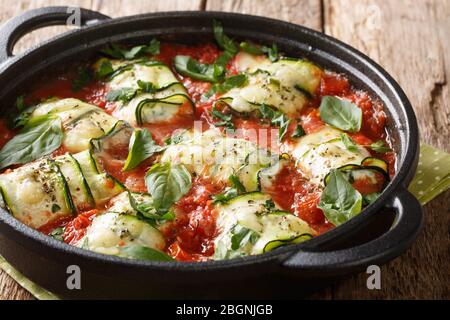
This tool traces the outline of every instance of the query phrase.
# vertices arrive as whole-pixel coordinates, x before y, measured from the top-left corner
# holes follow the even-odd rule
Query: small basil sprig
[[[158,212],[167,212],[172,205],[187,193],[190,189],[192,184],[191,175],[184,165],[180,164],[172,164],[168,162],[166,163],[158,163],[152,166],[146,174],[145,177],[145,183],[149,192],[153,198],[153,205]]]
[[[245,193],[246,191],[245,187],[243,186],[238,177],[234,175],[230,175],[228,179],[231,185],[231,187],[221,194],[219,194],[212,196],[213,202],[214,204],[221,203],[225,203],[234,198],[240,194]]]
[[[260,235],[256,232],[252,230],[242,226],[240,224],[236,224],[231,231],[232,236],[231,237],[231,249],[233,250],[237,250],[243,247],[249,243],[253,244],[253,245],[257,242],[260,237]]]
[[[15,106],[19,112],[24,111],[27,107],[25,102],[25,98],[22,94],[21,96],[17,97],[15,104]]]
[[[85,66],[81,66],[77,68],[76,75],[75,79],[72,80],[72,82],[71,86],[73,91],[76,92],[80,90],[92,81],[93,78],[91,69],[89,67]]]
[[[63,239],[64,229],[61,227],[57,227],[48,234],[48,235],[56,240],[63,242],[65,240]]]
[[[371,149],[376,152],[380,153],[384,153],[391,152],[392,150],[391,148],[387,147],[384,141],[380,140],[378,141],[377,141],[368,146]]]
[[[130,101],[135,97],[137,93],[137,89],[128,87],[124,87],[126,88],[122,88],[114,90],[109,91],[106,96],[106,100],[110,102],[120,101],[124,103],[126,103]]]
[[[119,101],[126,103],[130,101],[140,93],[154,93],[159,90],[158,86],[150,82],[146,82],[141,80],[137,80],[138,88],[126,87],[114,90],[109,91],[106,96],[106,100],[110,102]]]
[[[110,57],[117,59],[123,59],[130,60],[138,58],[143,56],[147,54],[155,55],[159,54],[160,50],[160,44],[158,40],[152,39],[148,45],[143,45],[135,46],[129,49],[124,47],[117,44],[111,44],[101,51],[104,54]]]
[[[129,152],[125,163],[122,171],[127,171],[131,170],[135,168],[141,163],[152,156],[156,153],[161,152],[166,148],[155,143],[149,130],[145,128],[146,129],[138,129],[134,130],[129,143]]]
[[[327,219],[336,226],[338,226],[360,213],[362,208],[362,195],[348,182],[343,173],[338,170],[332,170],[329,175],[329,179],[327,184],[323,191],[318,207],[323,211]]]
[[[260,115],[262,119],[266,119],[270,120],[271,124],[279,127],[279,133],[278,137],[279,141],[282,141],[287,132],[288,126],[289,128],[290,121],[284,113],[269,106],[265,104],[262,104],[259,109]]]
[[[98,79],[102,79],[114,73],[115,71],[113,66],[110,60],[106,59],[107,58],[102,58],[99,67],[96,72],[96,76]]]
[[[239,49],[238,48],[234,41],[226,35],[225,34],[222,26],[220,22],[216,20],[213,20],[213,31],[215,39],[219,46],[224,50],[228,52],[235,53],[237,53]]]
[[[301,125],[302,124],[297,124],[296,128],[291,137],[294,138],[299,138],[305,135],[306,135],[306,133]]]
[[[164,223],[164,222],[173,220],[175,217],[174,213],[170,211],[168,212],[159,212],[155,209],[152,198],[148,199],[143,198],[140,202],[135,198],[135,194],[129,191],[128,190],[128,195],[131,207],[137,212],[137,217],[142,220],[154,226],[154,225]]]
[[[258,46],[252,43],[248,42],[241,42],[240,44],[240,48],[244,51],[251,54],[255,55],[259,55],[266,54],[271,62],[275,62],[275,61],[279,60],[279,55],[277,46],[275,43],[271,46],[273,47],[262,46]]]
[[[214,20],[213,23],[213,29],[215,38],[220,48],[224,50],[220,56],[216,60],[213,64],[203,64],[189,56],[181,55],[177,55],[174,60],[174,66],[177,72],[184,76],[188,76],[194,79],[213,83],[218,82],[223,80],[227,64],[239,50],[233,40],[224,34],[222,25],[218,21]]]
[[[358,151],[358,147],[354,141],[345,133],[341,133],[340,136],[340,138],[342,142],[347,149],[348,150],[352,152],[356,152]]]
[[[232,89],[242,87],[247,81],[247,76],[244,74],[239,74],[232,76],[228,77],[221,83],[214,84],[211,88],[205,95],[208,98],[217,93],[221,94],[227,92]]]
[[[36,105],[28,106],[26,104],[24,98],[24,96],[19,96],[16,100],[15,104],[16,108],[19,112],[19,114],[18,115],[14,115],[8,119],[8,126],[13,129],[14,129],[25,126],[26,124],[29,120],[32,114],[36,107]]]
[[[369,145],[365,145],[363,146],[371,149],[376,152],[381,153],[385,153],[390,152],[393,150],[386,146],[386,145],[384,141],[380,140]],[[340,136],[341,140],[345,146],[349,151],[356,152],[358,151],[358,145],[345,133],[341,133]]]
[[[202,81],[211,82],[217,82],[222,75],[225,70],[218,65],[214,64],[205,64],[201,63],[189,56],[183,55],[177,55],[174,60],[174,66],[177,72],[184,76],[188,76],[194,79]]]
[[[225,114],[216,109],[215,105],[211,110],[210,113],[214,119],[222,120],[213,124],[218,127],[224,127],[230,130],[234,130],[235,129],[235,125],[232,121],[232,114]]]
[[[320,114],[320,118],[325,122],[335,127],[345,131],[357,132],[361,129],[362,119],[362,110],[353,103],[347,100],[338,98],[333,96],[323,96],[321,104],[319,110]]]
[[[60,147],[64,135],[62,129],[61,119],[54,115],[49,114],[41,116],[35,117],[29,120],[19,133],[10,140],[3,148],[0,152],[0,170],[13,164],[24,164],[40,158],[51,153]]]
[[[120,256],[128,258],[140,260],[163,261],[174,261],[174,259],[165,253],[161,251],[148,247],[137,245],[133,245],[120,248]]]

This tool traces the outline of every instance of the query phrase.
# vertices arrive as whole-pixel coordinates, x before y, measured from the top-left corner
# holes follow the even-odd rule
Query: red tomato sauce
[[[162,231],[167,241],[167,253],[176,259],[182,261],[202,261],[214,253],[213,241],[217,233],[215,221],[216,213],[211,199],[212,195],[223,192],[225,186],[213,184],[209,181],[196,177],[193,181],[191,190],[176,203],[175,208],[176,216],[175,220],[167,223]],[[322,97],[328,95],[335,95],[351,101],[361,108],[363,115],[363,124],[360,132],[349,134],[352,139],[359,144],[367,146],[378,140],[387,141],[388,137],[385,131],[386,117],[381,102],[373,99],[366,93],[354,90],[345,76],[329,72],[324,72],[317,93],[296,119],[291,120],[286,136],[289,142],[298,122],[307,134],[315,132],[324,126],[318,110]],[[178,129],[192,127],[194,121],[201,121],[203,131],[218,121],[209,115],[213,104],[220,95],[216,94],[205,101],[201,98],[211,87],[210,83],[199,81],[177,74],[173,67],[173,60],[176,55],[188,55],[203,63],[213,63],[221,53],[216,45],[209,43],[191,46],[163,43],[160,48],[160,53],[154,58],[171,66],[177,77],[185,86],[195,106],[194,115],[182,115],[170,123],[147,125],[155,141],[161,145]],[[292,212],[305,221],[320,234],[332,228],[332,224],[327,221],[322,211],[316,207],[320,200],[321,191],[306,180],[293,164],[283,169],[275,178],[273,186],[270,190],[265,190],[282,209]],[[26,98],[26,103],[37,103],[50,97],[69,98],[77,98],[105,109],[110,114],[114,113],[115,103],[106,102],[106,83],[94,80],[75,92],[72,87],[72,81],[76,76],[76,68],[74,67],[67,72],[56,77],[49,77],[40,82]],[[144,179],[145,174],[154,161],[154,158],[149,159],[134,169],[124,173],[123,166],[128,153],[128,146],[115,146],[114,152],[108,153],[112,158],[100,159],[100,163],[108,173],[117,179],[132,191],[141,192],[147,191]],[[282,151],[278,142],[278,128],[263,120],[251,117],[243,118],[233,117],[233,123],[236,129],[236,137],[253,141],[264,147],[276,152]],[[94,217],[106,208],[98,208],[83,212],[75,217],[67,217],[55,220],[39,229],[43,233],[48,234],[58,227],[65,227],[64,241],[70,244],[75,244],[84,236]],[[355,181],[353,186],[363,194],[378,191],[383,187],[379,184],[371,184],[366,181]],[[16,133],[7,128],[3,120],[0,124],[0,146],[4,145]],[[394,174],[395,156],[393,152],[382,154],[371,152],[375,156],[388,162],[390,176]],[[233,60],[227,65],[227,74],[231,75],[239,73]],[[53,155],[65,154],[66,150],[61,146]]]
[[[4,148],[3,147],[9,140],[13,138],[16,133],[16,132],[8,128],[6,121],[7,120],[1,119],[0,120],[0,148]]]
[[[189,261],[196,261],[201,260],[205,257],[211,256],[214,252],[214,248],[213,241],[216,234],[216,228],[215,223],[216,215],[211,198],[212,195],[217,194],[223,191],[224,187],[210,183],[204,179],[196,178],[193,181],[191,190],[183,197],[178,202],[175,206],[176,217],[175,221],[171,223],[163,231],[163,233],[171,244],[168,249],[168,253],[178,260]]]

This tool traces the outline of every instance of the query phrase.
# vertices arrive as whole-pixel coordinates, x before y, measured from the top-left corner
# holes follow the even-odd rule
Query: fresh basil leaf
[[[119,89],[113,90],[108,92],[106,96],[106,100],[110,102],[119,101],[126,103],[133,99],[136,95],[137,94],[137,90],[133,88],[121,88]]]
[[[272,47],[262,46],[258,46],[249,42],[241,42],[240,44],[240,48],[244,51],[251,54],[255,55],[259,55],[266,54],[271,62],[275,62],[275,61],[279,60],[279,56],[278,49],[276,44],[273,44]]]
[[[153,203],[153,199],[144,199],[144,201],[139,202],[132,193],[128,191],[129,200],[132,208],[137,211],[137,217],[146,222],[152,225],[163,223],[166,221],[173,220],[176,216],[171,212],[162,213],[157,211]]]
[[[269,106],[265,104],[262,104],[259,108],[260,117],[263,119],[267,119],[270,120],[271,124],[279,127],[279,133],[278,137],[279,141],[283,140],[287,132],[288,126],[289,128],[290,121],[282,111],[276,110]]]
[[[349,220],[360,213],[362,208],[362,195],[356,190],[353,187],[346,179],[343,173],[338,170],[332,170],[329,175],[329,179],[327,184],[323,191],[318,207],[323,211],[327,219],[336,226],[337,226]]]
[[[270,212],[276,209],[274,201],[272,199],[268,199],[264,204],[264,208],[268,211]]]
[[[49,232],[49,236],[55,239],[56,240],[60,241],[64,241],[63,237],[64,231],[65,230],[61,227],[57,227],[59,228],[55,228],[50,234]]]
[[[61,207],[57,204],[56,203],[52,205],[51,209],[52,213],[55,213],[61,210]]]
[[[181,55],[177,55],[174,60],[174,66],[177,72],[184,76],[188,76],[194,79],[202,81],[211,82],[217,82],[217,75],[214,69],[214,65],[210,64],[203,64],[197,61],[189,56]]]
[[[213,83],[215,82],[222,81],[225,73],[227,64],[239,50],[233,40],[228,37],[223,33],[223,29],[221,25],[218,21],[214,20],[213,25],[214,35],[218,44],[224,51],[216,60],[213,64],[203,64],[189,56],[181,55],[177,55],[174,60],[174,66],[177,72],[184,76],[188,76],[194,79]]]
[[[103,60],[102,60],[96,74],[97,78],[103,78],[109,75],[114,73],[114,69],[110,60],[105,59]]]
[[[352,152],[356,152],[358,151],[358,147],[354,141],[345,133],[341,133],[340,136],[340,138],[342,142],[347,149],[348,150]]]
[[[236,225],[235,225],[231,231],[232,235],[231,240],[231,249],[233,250],[237,250],[243,247],[249,243],[254,244],[256,243],[259,238],[260,237],[258,233],[252,230],[238,224]]]
[[[171,163],[157,163],[150,168],[145,177],[145,183],[150,194],[152,195],[154,203],[154,207],[159,211],[167,212],[170,207],[190,190],[192,184],[191,175],[184,165],[181,164],[171,165]]]
[[[185,134],[187,130],[183,130],[180,132],[174,132],[171,137],[170,137],[165,140],[165,144],[168,145],[173,144],[177,144],[183,141],[184,137],[184,133]]]
[[[174,259],[168,255],[161,251],[148,247],[136,245],[132,245],[130,246],[124,247],[120,249],[120,256],[140,260],[163,261],[174,261]]]
[[[364,195],[363,196],[363,205],[366,206],[372,203],[377,200],[380,195],[380,193],[376,192],[368,194]]]
[[[234,124],[232,121],[232,115],[230,114],[224,114],[219,111],[214,107],[213,107],[210,112],[213,118],[214,119],[218,119],[223,121],[217,122],[215,122],[214,125],[218,127],[224,127],[230,130],[234,130],[235,128]]]
[[[281,112],[277,112],[275,116],[272,120],[272,124],[278,126],[279,128],[279,133],[278,137],[279,141],[282,141],[287,132],[288,126],[289,128],[290,121],[286,116],[286,115]]]
[[[275,114],[275,113],[274,109],[267,105],[266,104],[262,104],[259,108],[260,116],[261,118],[266,119],[270,119],[274,118]]]
[[[220,22],[216,20],[213,21],[213,26],[214,36],[216,41],[221,48],[227,52],[230,52],[231,54],[235,54],[239,51],[237,46],[232,39],[225,35],[223,28]]]
[[[85,66],[79,66],[77,70],[76,78],[72,81],[72,85],[71,86],[73,91],[76,92],[80,90],[84,87],[89,83],[91,82],[92,78],[91,69]]]
[[[362,110],[350,101],[331,96],[324,96],[319,109],[320,113],[320,118],[325,122],[335,127],[345,131],[356,132],[360,130],[362,122]]]
[[[301,125],[302,124],[297,124],[296,128],[292,135],[293,138],[299,138],[305,135],[306,135],[306,133]]]
[[[155,143],[149,130],[145,128],[146,129],[138,129],[134,130],[130,140],[129,147],[129,153],[123,168],[123,171],[127,171],[131,170],[135,168],[141,163],[155,154],[164,150],[166,148]]]
[[[253,55],[260,55],[264,54],[263,50],[258,46],[252,43],[248,42],[241,42],[240,44],[240,48],[244,51]]]
[[[155,93],[158,89],[157,85],[151,82],[141,81],[143,80],[138,80],[137,83],[139,87],[140,91],[147,93]]]
[[[121,59],[132,60],[145,55],[145,54],[149,54],[154,55],[159,54],[160,50],[160,44],[158,40],[152,39],[148,45],[141,45],[133,47],[129,49],[119,45],[115,44],[111,44],[101,51],[104,54],[113,58],[117,59]]]
[[[27,107],[25,103],[25,102],[24,98],[25,99],[23,95],[22,95],[18,97],[17,98],[15,104],[16,107],[19,112],[24,111]]]
[[[156,39],[152,39],[149,44],[145,49],[145,52],[152,55],[158,55],[160,52],[160,42]]]
[[[238,177],[234,175],[230,175],[229,180],[233,188],[234,188],[238,191],[239,195],[241,193],[245,193],[246,191],[245,187],[243,185],[240,181]]]
[[[230,175],[228,179],[231,185],[231,187],[227,189],[224,193],[212,196],[213,201],[215,204],[220,203],[225,203],[239,195],[246,192],[246,190],[244,186],[240,181],[238,177],[234,175]]]
[[[206,97],[210,97],[216,93],[220,93],[221,94],[226,92],[234,88],[242,87],[247,81],[247,76],[243,74],[239,74],[237,75],[231,76],[225,79],[225,81],[221,83],[215,84],[212,86],[210,90],[206,93]]]
[[[391,152],[392,150],[391,148],[387,147],[384,141],[380,140],[376,142],[371,144],[369,147],[374,151],[380,153],[384,153]]]
[[[279,55],[277,46],[275,43],[271,46],[273,47],[267,47],[263,46],[262,49],[263,52],[267,54],[270,61],[273,62],[277,61],[279,59]]]
[[[32,114],[36,107],[37,106],[31,106],[29,107],[23,111],[18,115],[12,118],[9,124],[10,127],[14,129],[17,128],[25,126],[28,122]]]
[[[52,115],[45,115],[30,119],[20,132],[9,141],[8,141],[0,152],[0,170],[13,164],[24,164],[40,158],[51,153],[61,146],[63,138],[63,134],[61,121],[59,117]]]
[[[225,192],[221,194],[213,195],[212,198],[214,204],[221,203],[225,203],[239,195],[237,189],[233,188],[228,188]]]

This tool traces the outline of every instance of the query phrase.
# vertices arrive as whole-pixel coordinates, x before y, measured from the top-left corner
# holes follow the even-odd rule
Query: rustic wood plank
[[[17,283],[7,274],[4,271],[0,270],[0,300],[29,300],[34,298],[28,291],[24,289]]]
[[[133,0],[131,6],[131,1],[119,0],[70,0],[70,6],[78,6],[98,11],[110,16],[114,17],[160,11],[181,10],[201,10],[204,6],[204,0],[192,0],[188,1],[180,0],[154,0],[150,1],[146,0]],[[68,5],[67,1],[61,0],[0,0],[0,24],[14,16],[31,9],[47,6]],[[4,272],[0,270],[0,300],[15,299],[24,300],[33,298],[30,293],[25,290]],[[55,35],[68,30],[66,26],[56,27],[48,27],[37,30],[23,37],[17,44],[14,52],[17,53]]]
[[[238,0],[234,1],[230,0],[208,0],[206,4],[206,10],[222,11],[243,13],[257,15],[274,18],[295,23],[318,30],[321,30],[322,26],[321,15],[321,0],[281,0],[277,1],[269,0],[260,0],[256,1],[250,0]]]
[[[448,35],[450,28],[450,2],[435,0],[420,1],[324,0],[324,18],[325,32],[363,51],[382,65],[396,78],[411,100],[417,115],[423,141],[443,149],[450,151],[450,107],[448,103],[450,88],[447,82],[450,76],[450,61],[448,53],[450,42]],[[447,192],[425,207],[425,228],[417,241],[407,253],[382,268],[382,290],[369,291],[366,287],[366,275],[362,274],[343,281],[332,290],[331,298],[450,298],[449,276],[450,246],[449,232],[450,192]]]
[[[321,31],[323,23],[326,32],[358,48],[379,62],[398,79],[410,98],[418,115],[424,141],[448,150],[450,108],[443,105],[450,95],[447,81],[450,71],[447,51],[450,46],[448,34],[450,27],[450,3],[445,1],[368,1],[351,1],[325,0],[322,7],[320,0],[285,0],[277,2],[266,0],[253,1],[249,0],[207,0],[206,10],[235,11],[272,17],[301,24]],[[382,268],[382,291],[369,291],[366,287],[366,274],[361,274],[348,278],[315,295],[314,298],[450,298],[448,262],[450,258],[449,247],[450,192],[447,192],[425,207],[426,213],[426,227],[416,244],[407,253]],[[99,10],[113,17],[153,11],[202,9],[205,5],[204,0],[188,1],[134,1],[132,6],[122,0],[72,0],[71,4]],[[0,22],[31,8],[52,5],[66,5],[67,1],[49,0],[1,0]],[[0,299],[28,299],[32,296],[4,273],[0,271]],[[61,27],[52,27],[29,36],[24,37],[18,45],[18,51],[61,31]],[[323,7],[325,15],[322,20],[321,11]]]
[[[183,10],[201,10],[204,5],[204,0],[193,0],[189,1],[179,0],[172,0],[168,1],[160,0],[151,1],[145,0],[135,0],[131,3],[123,0],[73,0],[69,2],[62,0],[23,0],[19,1],[11,0],[0,0],[0,23],[1,23],[14,16],[28,10],[48,6],[77,6],[101,12],[111,17],[116,17],[162,11]],[[14,52],[17,53],[33,46],[44,40],[66,31],[74,27],[62,26],[52,26],[37,30],[26,35],[17,43]]]

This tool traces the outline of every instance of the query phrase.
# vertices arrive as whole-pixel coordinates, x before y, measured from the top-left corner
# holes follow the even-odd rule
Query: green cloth
[[[450,185],[450,154],[436,149],[428,145],[422,144],[421,147],[418,167],[414,178],[409,187],[409,191],[419,200],[422,205],[427,203],[448,189]]]
[[[422,144],[421,146],[419,164],[414,178],[409,187],[410,192],[414,194],[419,201],[423,205],[430,201],[441,193],[447,190],[450,186],[450,154],[436,149],[428,145]],[[0,268],[2,269],[22,286],[38,299],[47,300],[54,300],[59,299],[57,296],[40,287],[25,277],[11,266],[4,258],[0,256]]]

